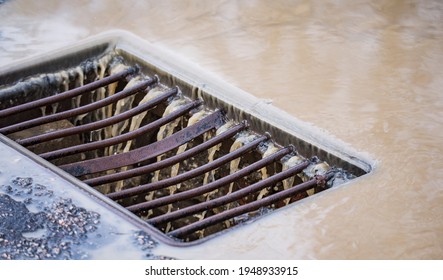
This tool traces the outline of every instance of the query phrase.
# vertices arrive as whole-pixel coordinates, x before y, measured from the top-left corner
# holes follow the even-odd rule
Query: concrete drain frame
[[[207,73],[202,69],[172,54],[157,48],[127,32],[119,31],[114,31],[95,36],[78,43],[74,46],[46,55],[30,58],[12,66],[0,68],[0,75],[1,79],[0,92],[4,85],[14,84],[25,78],[42,73],[59,71],[76,66],[88,59],[100,56],[112,51],[123,58],[128,65],[137,65],[142,73],[152,77],[156,75],[160,76],[160,82],[170,88],[178,86],[182,94],[192,100],[202,99],[205,106],[214,110],[222,107],[227,118],[238,123],[247,120],[250,129],[261,134],[269,133],[278,144],[285,147],[291,145],[295,146],[298,153],[306,158],[317,157],[331,165],[338,167],[358,177],[371,172],[373,165],[369,159],[336,140],[330,139],[314,128],[296,119],[287,113]],[[196,240],[186,242],[170,237],[155,227],[145,222],[137,216],[70,174],[45,160],[8,138],[0,134],[0,142],[14,148],[21,153],[65,179],[75,186],[95,197],[97,201],[107,207],[116,214],[124,217],[149,233],[160,242],[175,246],[186,246],[198,244],[243,224],[236,225]]]

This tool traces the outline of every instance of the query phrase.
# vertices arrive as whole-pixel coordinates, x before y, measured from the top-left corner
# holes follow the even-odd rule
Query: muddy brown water
[[[249,225],[195,247],[182,249],[163,246],[159,249],[162,253],[181,258],[226,258],[381,259],[443,259],[443,66],[443,2],[439,1],[242,1],[30,1],[10,0],[0,5],[0,65],[11,63],[16,60],[58,48],[107,30],[122,29],[130,31],[155,45],[169,50],[199,65],[238,87],[325,131],[327,135],[341,140],[374,160],[375,168],[373,172],[338,188],[290,206]]]

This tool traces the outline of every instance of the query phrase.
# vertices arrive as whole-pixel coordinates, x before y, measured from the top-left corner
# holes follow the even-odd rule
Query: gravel
[[[0,259],[90,259],[89,250],[98,248],[106,242],[112,242],[111,232],[107,232],[112,225],[104,227],[99,213],[78,206],[69,198],[60,197],[54,194],[50,187],[35,183],[31,177],[16,177],[7,185],[0,186]],[[144,252],[145,259],[172,259],[165,256],[154,255],[152,251],[158,244],[150,235],[143,231],[133,231],[121,234],[129,235],[135,248]],[[32,213],[29,209],[33,209]]]

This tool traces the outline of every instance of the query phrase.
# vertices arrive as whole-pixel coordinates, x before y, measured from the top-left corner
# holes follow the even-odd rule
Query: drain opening
[[[144,73],[136,64],[129,63],[119,54],[111,52],[96,59],[89,59],[77,66],[54,72],[28,77],[12,85],[3,85],[0,90],[0,132],[25,147],[96,189],[169,236],[182,242],[202,239],[349,180],[356,176],[338,166],[332,167],[326,162],[316,157],[307,158],[297,152],[297,147],[291,145],[283,147],[267,133],[254,131],[249,128],[247,120],[237,122],[230,119],[223,113],[223,108],[209,108],[202,99],[193,100],[183,94],[179,87],[164,85],[158,76]]]

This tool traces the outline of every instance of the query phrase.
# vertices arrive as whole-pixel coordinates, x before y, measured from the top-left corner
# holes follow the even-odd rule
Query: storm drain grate
[[[76,66],[24,78],[11,85],[3,85],[0,90],[0,132],[25,147],[104,194],[172,238],[182,241],[192,241],[206,237],[240,224],[356,177],[339,167],[332,167],[326,162],[315,156],[306,157],[298,153],[296,145],[282,146],[267,133],[254,131],[248,125],[248,119],[238,122],[231,119],[223,112],[224,108],[209,108],[202,99],[194,100],[184,95],[178,86],[161,84],[161,75],[148,74],[136,64],[128,62],[118,53],[112,51],[97,58],[89,59]]]

